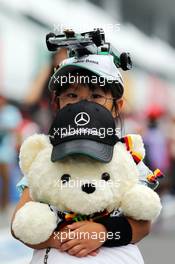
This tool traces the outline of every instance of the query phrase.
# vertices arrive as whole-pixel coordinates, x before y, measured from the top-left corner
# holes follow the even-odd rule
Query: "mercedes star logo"
[[[87,125],[90,121],[90,116],[85,112],[82,112],[78,113],[75,117],[74,121],[77,126],[83,126]]]

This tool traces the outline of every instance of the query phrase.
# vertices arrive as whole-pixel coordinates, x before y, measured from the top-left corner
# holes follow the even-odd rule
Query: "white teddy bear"
[[[60,211],[68,210],[85,215],[89,215],[94,213],[103,211],[106,209],[110,212],[120,207],[124,215],[139,220],[154,220],[159,214],[161,209],[161,205],[159,197],[152,189],[139,183],[139,172],[132,156],[124,143],[118,142],[115,146],[112,160],[108,163],[102,163],[93,159],[83,156],[76,155],[65,158],[56,162],[51,161],[52,146],[47,136],[43,135],[33,135],[23,142],[20,152],[20,166],[22,171],[27,178],[31,197],[33,201],[27,203],[17,212],[14,220],[12,226],[15,236],[24,242],[30,244],[37,244],[46,241],[57,227],[58,220],[56,215],[49,205],[56,207]],[[131,135],[133,151],[139,153],[144,157],[145,153],[142,138],[137,135]]]

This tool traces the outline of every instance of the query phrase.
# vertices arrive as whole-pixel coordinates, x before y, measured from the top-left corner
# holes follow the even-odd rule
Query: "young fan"
[[[123,106],[123,99],[124,89],[122,77],[114,63],[112,55],[89,55],[84,57],[80,60],[75,58],[71,58],[64,60],[59,69],[53,75],[50,82],[49,87],[54,93],[54,101],[58,111],[68,104],[73,104],[81,101],[86,100],[102,105],[111,112],[116,121],[116,125],[119,129],[119,137],[123,136],[122,135],[120,114]],[[49,255],[48,263],[56,263],[56,260],[60,262],[60,255],[59,250],[66,252],[71,255],[78,257],[88,256],[87,264],[92,260],[92,263],[96,263],[95,258],[90,260],[88,255],[95,256],[98,254],[98,249],[102,246],[111,247],[115,247],[115,254],[118,255],[119,263],[127,263],[131,264],[144,262],[139,251],[135,244],[142,239],[149,233],[151,223],[147,221],[137,221],[123,216],[121,212],[117,212],[116,217],[110,218],[103,223],[98,223],[87,221],[83,221],[71,224],[68,228],[77,232],[99,232],[118,231],[122,233],[122,240],[106,240],[104,244],[98,239],[89,239],[91,240],[84,239],[80,240],[76,239],[66,239],[63,241],[59,241],[58,239],[54,239],[54,234],[45,242],[38,245],[27,245],[35,250],[32,264],[33,263],[43,263],[44,255],[47,260],[48,250],[45,248],[54,248],[58,250],[54,250],[52,254]],[[29,191],[25,177],[18,183],[18,187],[22,193],[20,200],[16,208],[12,221],[17,211],[27,202],[31,200]],[[137,165],[140,173],[140,181],[147,185],[146,177],[151,172],[144,164],[142,161]],[[83,257],[82,263],[86,263],[86,261]],[[78,259],[71,263],[78,263]]]

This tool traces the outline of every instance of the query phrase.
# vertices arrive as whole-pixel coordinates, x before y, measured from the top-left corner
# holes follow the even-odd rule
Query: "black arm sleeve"
[[[108,247],[117,247],[129,244],[131,242],[132,238],[132,229],[130,224],[125,216],[105,216],[105,217],[98,219],[95,222],[103,224],[107,230],[107,239],[103,245],[103,246]]]

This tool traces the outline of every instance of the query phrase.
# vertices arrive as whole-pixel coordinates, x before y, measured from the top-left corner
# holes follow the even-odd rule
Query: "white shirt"
[[[51,249],[51,250],[48,254],[47,264],[79,264],[144,264],[144,262],[141,254],[137,246],[132,244],[130,244],[126,246],[107,248],[105,247],[101,247],[99,253],[95,256],[88,256],[80,258],[73,256],[72,256],[65,252],[60,252],[59,250],[55,249]],[[42,250],[34,250],[34,252],[32,260],[29,264],[43,264],[44,262],[44,257],[46,252],[46,248]]]

